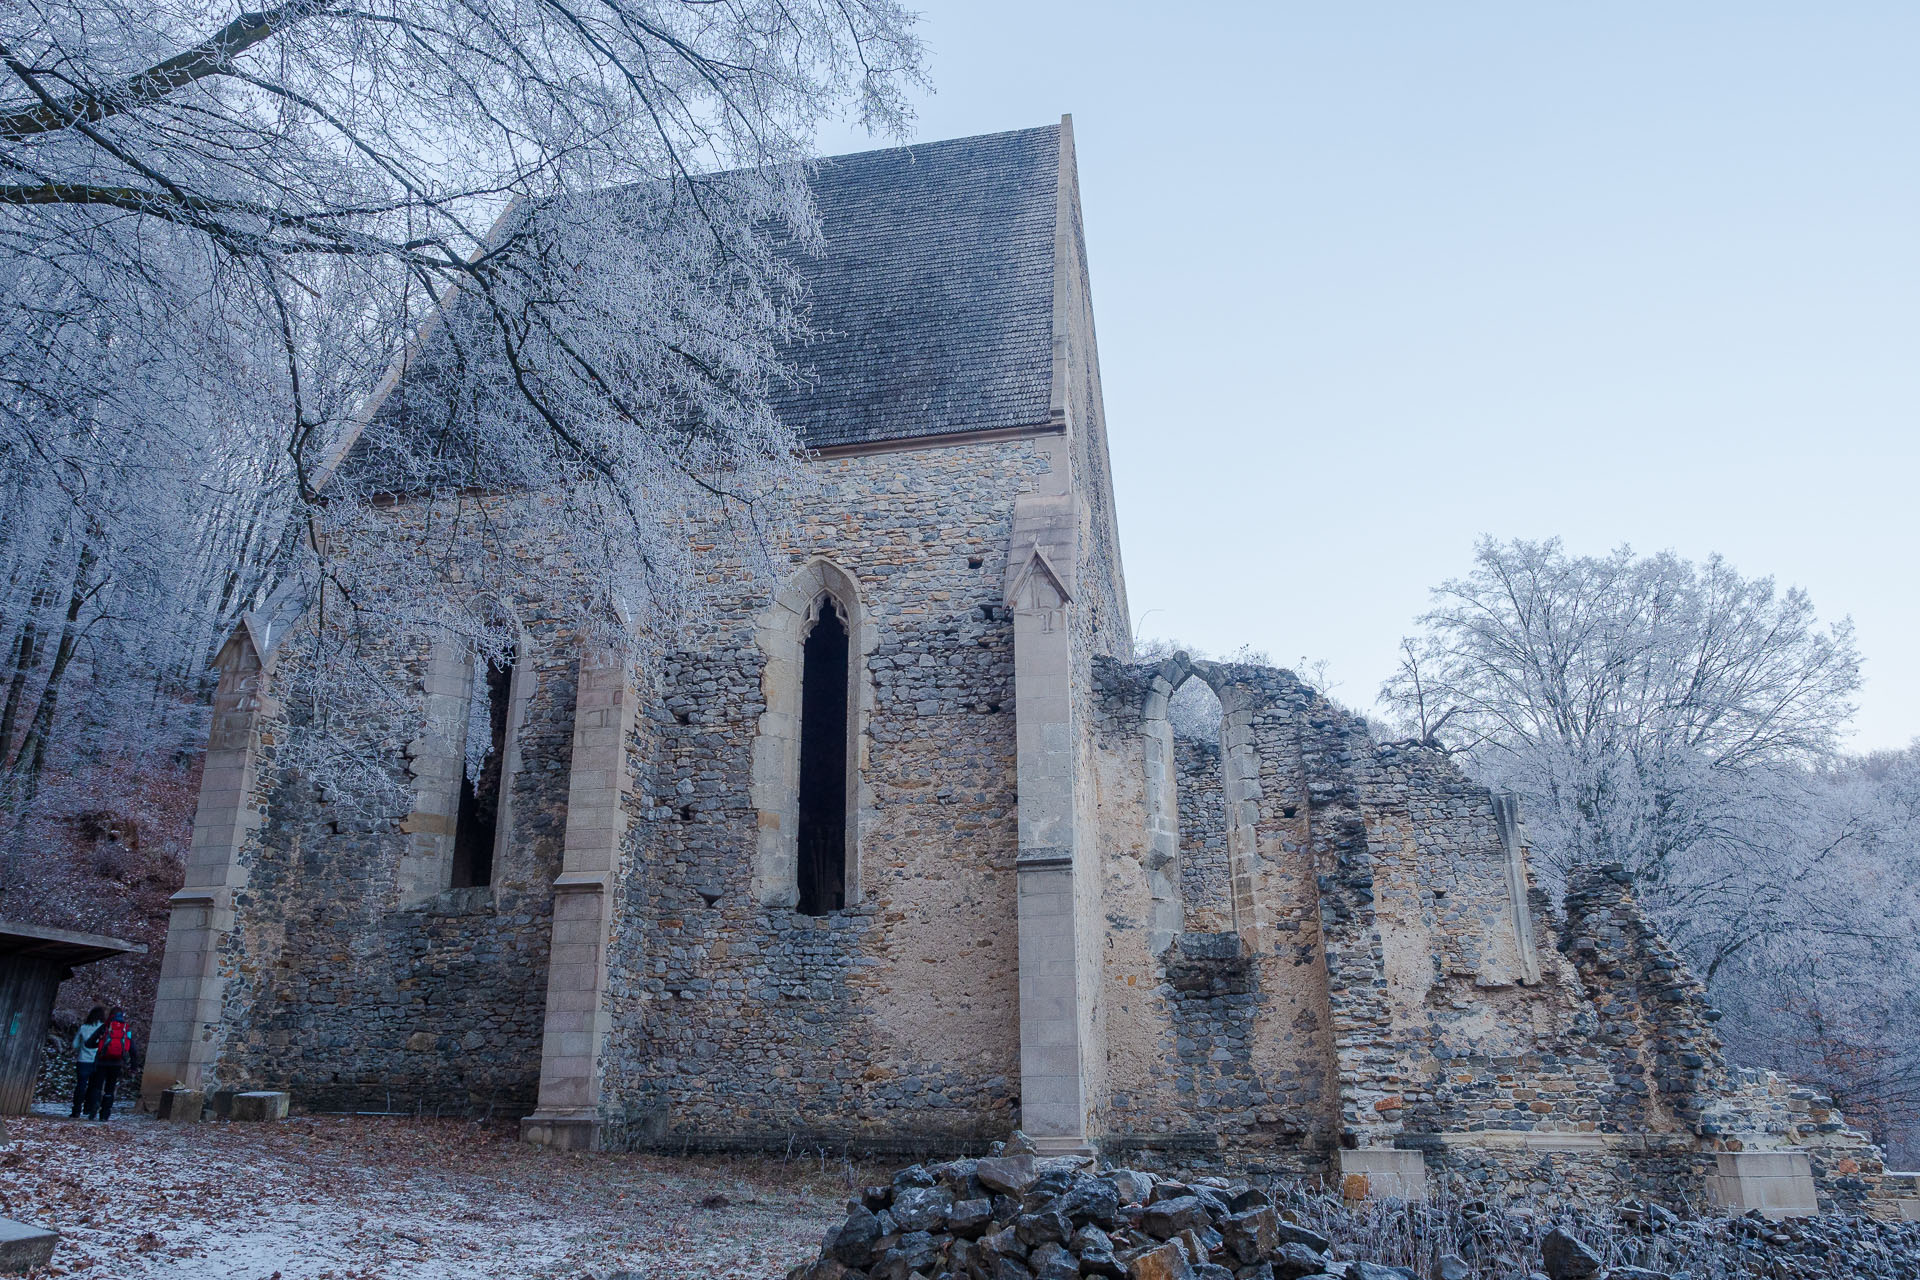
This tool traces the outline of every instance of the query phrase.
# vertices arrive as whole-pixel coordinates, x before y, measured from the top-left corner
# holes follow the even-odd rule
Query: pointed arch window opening
[[[1173,729],[1180,881],[1185,931],[1217,933],[1234,929],[1229,840],[1227,757],[1225,746],[1225,712],[1217,693],[1207,681],[1194,674],[1184,681],[1169,698],[1169,716]]]
[[[1165,955],[1183,933],[1226,929],[1242,938],[1242,947],[1265,945],[1268,925],[1256,891],[1257,824],[1262,792],[1252,712],[1243,693],[1231,693],[1219,683],[1213,664],[1195,664],[1183,652],[1163,663],[1152,679],[1142,712],[1149,847],[1145,867],[1150,897],[1149,946],[1153,955]],[[1182,819],[1199,808],[1182,792],[1196,787],[1215,796],[1216,814],[1208,816],[1209,835],[1224,834],[1224,867],[1216,867],[1219,858],[1209,850],[1207,874],[1190,878],[1192,852],[1214,844]],[[1210,881],[1204,897],[1219,902],[1219,873],[1224,872],[1225,902],[1189,921],[1192,888]],[[1176,737],[1203,737],[1218,740],[1217,755],[1201,761],[1182,749]],[[1196,691],[1175,705],[1176,696],[1189,680],[1200,680],[1213,692],[1210,699]],[[1210,714],[1196,717],[1195,701],[1220,703],[1217,729]],[[1187,721],[1188,733],[1176,736],[1175,719]],[[1181,757],[1184,753],[1194,767],[1183,771]]]
[[[509,644],[496,656],[473,654],[464,757],[449,888],[483,887],[492,884],[502,805],[502,793],[517,652],[515,646]]]
[[[848,766],[851,638],[847,611],[830,593],[816,598],[802,646],[800,752],[797,842],[798,909],[802,914],[820,916],[845,908],[847,895],[849,770]]]

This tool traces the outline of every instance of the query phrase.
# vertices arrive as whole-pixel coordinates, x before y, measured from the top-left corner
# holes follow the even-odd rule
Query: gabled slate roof
[[[818,161],[813,187],[825,244],[819,256],[788,249],[804,284],[808,335],[784,351],[796,379],[772,388],[773,407],[811,449],[926,438],[964,432],[1046,427],[1052,402],[1052,324],[1061,145],[1060,125],[841,156]],[[457,483],[472,443],[448,416],[436,372],[447,364],[445,344],[430,321],[404,372],[397,369],[370,402],[364,424],[339,444],[322,473],[350,472],[368,486],[401,492],[436,483]],[[445,476],[435,471],[441,454],[451,460]],[[431,411],[415,414],[415,400]]]
[[[844,156],[820,161],[813,185],[826,245],[822,258],[797,261],[808,283],[811,339],[788,353],[805,384],[776,394],[776,408],[810,448],[918,438],[973,430],[1035,427],[1046,424],[1051,400],[1053,285],[1060,146],[1058,125]]]

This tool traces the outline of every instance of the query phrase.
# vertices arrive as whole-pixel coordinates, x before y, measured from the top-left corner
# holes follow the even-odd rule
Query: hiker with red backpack
[[[136,1045],[123,1010],[114,1007],[103,1025],[98,1028],[89,1039],[94,1052],[94,1069],[88,1081],[84,1109],[88,1118],[104,1122],[110,1119],[118,1083],[123,1070],[132,1069]]]

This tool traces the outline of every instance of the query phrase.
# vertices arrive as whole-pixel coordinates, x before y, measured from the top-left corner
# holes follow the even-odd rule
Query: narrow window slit
[[[516,655],[510,647],[496,660],[475,658],[474,682],[467,734],[467,748],[460,795],[450,882],[453,889],[491,885],[499,818],[502,780],[513,675]]]
[[[846,868],[848,707],[849,697],[849,636],[846,620],[837,601],[826,595],[817,603],[818,617],[804,643],[801,696],[799,821],[797,833],[799,912],[817,916],[845,907]]]

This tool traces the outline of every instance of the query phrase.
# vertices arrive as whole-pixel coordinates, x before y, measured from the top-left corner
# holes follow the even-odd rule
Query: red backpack
[[[97,1055],[103,1059],[114,1060],[122,1059],[128,1054],[131,1038],[125,1021],[116,1020],[110,1023]]]

